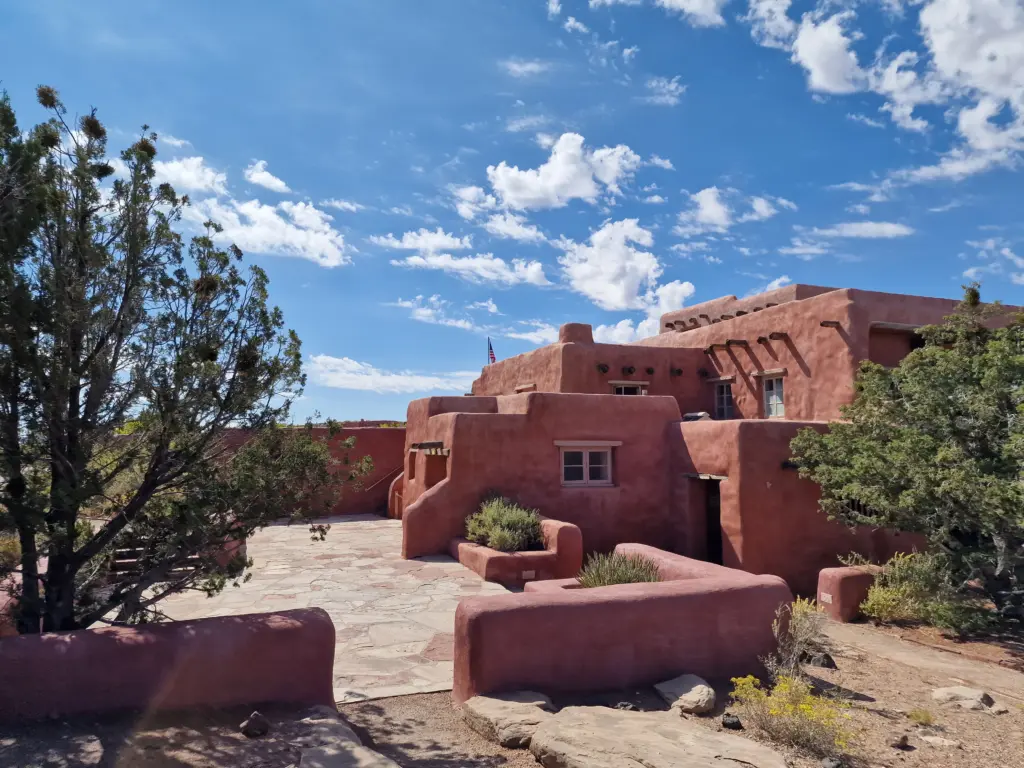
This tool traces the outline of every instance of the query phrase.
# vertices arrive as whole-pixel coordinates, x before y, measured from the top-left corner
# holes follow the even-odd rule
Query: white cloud
[[[244,178],[249,182],[278,193],[288,193],[292,191],[284,181],[270,173],[267,169],[267,161],[263,160],[254,161],[254,162],[244,170]]]
[[[647,162],[648,165],[668,170],[675,170],[673,163],[668,159],[660,156],[656,154],[652,154]]]
[[[777,252],[783,255],[795,255],[805,260],[809,260],[817,256],[830,253],[830,247],[827,243],[805,239],[798,237],[794,237],[791,242],[791,246],[780,247]]]
[[[466,306],[469,310],[483,309],[491,314],[501,314],[497,305],[491,298],[486,299],[488,300],[474,302]]]
[[[521,326],[526,328],[516,328],[505,330],[499,334],[505,337],[525,340],[535,344],[548,344],[557,342],[559,329],[555,326],[542,321],[531,320],[527,321],[519,321]]]
[[[649,93],[640,100],[650,104],[662,106],[673,106],[678,105],[687,87],[679,83],[680,76],[669,78],[657,76],[648,79],[645,86]]]
[[[464,250],[472,247],[472,236],[459,237],[446,232],[439,226],[435,232],[422,228],[415,232],[405,232],[400,240],[390,233],[385,236],[370,236],[370,241],[376,245],[392,249],[413,250],[428,253],[432,253],[444,250]]]
[[[867,204],[861,203],[852,204],[846,207],[847,212],[855,213],[861,215],[866,215],[870,212],[871,208]]]
[[[309,358],[307,370],[313,383],[320,386],[348,390],[371,391],[379,393],[424,393],[438,391],[468,392],[479,373],[471,371],[432,374],[409,371],[388,371],[379,369],[368,363],[359,362],[346,357],[334,357],[326,355],[314,355]]]
[[[692,283],[675,281],[659,288],[656,292],[656,299],[648,308],[646,318],[635,325],[632,319],[624,319],[613,325],[600,325],[593,329],[596,343],[605,343],[622,344],[657,335],[660,330],[660,315],[680,309],[695,291]]]
[[[497,237],[530,243],[545,242],[547,237],[534,225],[529,224],[525,216],[511,213],[491,214],[484,226],[487,232]]]
[[[728,0],[653,0],[655,5],[671,13],[677,13],[683,16],[690,25],[694,27],[722,26],[725,22],[721,12]],[[589,0],[590,8],[618,5],[640,5],[643,0]]]
[[[639,51],[640,50],[638,46],[632,46],[625,48],[622,52],[623,60],[628,63],[633,60]]]
[[[869,127],[881,129],[885,128],[885,124],[880,121],[874,119],[862,114],[856,113],[849,113],[845,116],[850,120],[865,125]]]
[[[172,147],[179,148],[187,146],[191,146],[191,142],[185,139],[178,138],[169,134],[158,134],[158,141]]]
[[[154,160],[155,180],[159,183],[168,183],[179,192],[211,192],[217,194],[227,194],[226,186],[227,178],[226,174],[215,170],[206,165],[203,157],[195,156],[167,161]]]
[[[551,69],[551,63],[536,59],[528,60],[513,58],[500,62],[500,65],[510,76],[518,78],[525,78],[539,75]]]
[[[956,208],[963,206],[963,201],[954,199],[947,203],[942,205],[928,208],[928,211],[934,213],[940,213],[947,212]]]
[[[392,265],[418,269],[436,270],[445,272],[473,283],[487,282],[508,285],[526,283],[536,285],[549,285],[541,262],[516,259],[509,263],[489,253],[463,257],[456,257],[446,253],[425,253],[410,256],[402,260],[391,260]]]
[[[561,13],[562,7],[559,0],[547,0],[547,11],[549,18],[555,18]]]
[[[602,185],[614,195],[620,192],[619,183],[628,180],[642,163],[640,157],[626,146],[606,147],[591,151],[585,148],[583,136],[573,133],[564,133],[553,145],[548,160],[536,169],[521,170],[504,162],[487,168],[488,178],[495,192],[506,207],[518,209],[562,208],[575,198],[594,202],[602,191]],[[475,190],[472,204],[463,206],[468,213],[473,205],[478,207],[489,201],[480,188],[469,188]]]
[[[577,32],[583,34],[589,34],[590,30],[587,26],[572,16],[569,16],[562,27],[568,32]]]
[[[797,26],[788,16],[788,11],[791,5],[791,0],[749,0],[748,14],[741,19],[750,23],[752,35],[755,41],[762,46],[784,50],[789,50],[796,33]]]
[[[751,199],[751,210],[738,219],[740,223],[751,221],[763,221],[773,217],[778,213],[778,209],[767,198],[756,196]]]
[[[792,48],[792,59],[806,69],[810,90],[834,94],[849,94],[862,89],[866,82],[866,76],[858,63],[856,55],[851,49],[852,39],[844,28],[855,16],[849,11],[836,14],[824,20],[816,19],[814,14],[804,14]]]
[[[709,264],[719,264],[724,263],[722,259],[716,256],[712,255],[705,255],[703,258],[704,261]]]
[[[538,132],[535,137],[536,144],[543,149],[549,149],[554,146],[557,139],[556,137],[548,133],[542,132]]]
[[[908,236],[914,234],[915,230],[907,225],[890,222],[859,221],[861,222],[843,222],[828,228],[811,230],[813,235],[824,237],[862,238],[894,238]]]
[[[263,254],[292,256],[307,259],[325,267],[334,267],[350,263],[349,248],[345,243],[343,235],[331,226],[332,217],[309,203],[285,201],[275,206],[263,204],[258,200],[241,201],[210,198],[195,203],[185,210],[185,215],[198,226],[208,219],[218,222],[224,231],[215,237],[220,241],[234,243],[245,252]]]
[[[689,258],[688,254],[699,251],[706,251],[710,249],[710,244],[702,241],[692,241],[675,244],[669,249],[676,253],[687,254],[686,258]]]
[[[710,231],[725,232],[733,223],[732,210],[724,200],[722,190],[713,185],[689,196],[693,205],[690,209],[679,214],[679,223],[675,229],[676,233],[685,236]]]
[[[762,293],[776,290],[792,283],[792,281],[788,275],[783,275],[763,285],[757,287],[745,294],[749,297]]]
[[[447,313],[452,303],[435,294],[429,297],[418,295],[412,300],[399,299],[389,305],[409,309],[411,319],[421,322],[472,331],[481,330],[478,326],[470,320],[463,318],[451,318]]]
[[[665,198],[659,194],[653,194],[642,199],[642,202],[649,204],[662,204],[668,201]]]
[[[411,217],[415,215],[415,213],[412,208],[407,205],[403,206],[394,206],[388,209],[388,213],[395,215],[398,215]]]
[[[465,219],[472,220],[481,212],[495,209],[498,205],[496,198],[488,194],[479,186],[463,186],[452,189],[457,212]]]
[[[347,212],[358,212],[366,209],[366,206],[355,202],[342,199],[328,199],[321,202],[322,205],[338,209]]]
[[[511,132],[516,132],[533,131],[547,124],[549,120],[545,115],[529,115],[516,118],[509,119],[506,124],[506,131]]]

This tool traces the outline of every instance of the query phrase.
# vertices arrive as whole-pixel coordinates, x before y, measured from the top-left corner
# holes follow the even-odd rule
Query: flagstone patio
[[[198,593],[175,595],[161,605],[170,618],[179,620],[317,606],[326,610],[334,622],[337,638],[334,672],[335,699],[344,702],[452,689],[453,623],[457,602],[464,596],[507,592],[502,586],[487,582],[445,555],[409,560],[401,559],[401,522],[369,515],[327,519],[332,526],[325,542],[312,542],[307,526],[271,526],[248,541],[248,552],[254,561],[251,580],[237,588],[229,587],[212,599]]]

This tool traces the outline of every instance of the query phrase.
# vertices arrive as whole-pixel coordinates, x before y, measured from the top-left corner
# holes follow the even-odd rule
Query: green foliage
[[[612,553],[604,554],[591,554],[577,578],[579,585],[584,588],[588,588],[635,583],[656,582],[661,580],[657,564],[643,555]]]
[[[406,422],[386,422],[379,425],[382,428],[389,428],[402,429],[406,428]]]
[[[245,266],[240,249],[222,242],[222,229],[214,222],[186,243],[176,230],[189,200],[156,180],[156,136],[146,128],[120,155],[117,173],[107,150],[107,132],[94,110],[74,122],[53,87],[41,86],[36,96],[50,118],[30,131],[20,130],[7,95],[0,97],[0,497],[0,528],[17,530],[32,547],[20,554],[24,578],[18,619],[21,632],[68,630],[88,626],[102,617],[124,624],[159,618],[158,600],[178,590],[199,589],[212,593],[243,573],[246,562],[219,557],[226,538],[247,535],[278,517],[322,514],[339,482],[359,477],[368,464],[361,460],[337,472],[323,439],[309,430],[279,428],[304,385],[300,341],[269,300],[267,275],[257,266]],[[120,546],[139,551],[133,569],[113,573],[108,565]],[[36,577],[41,558],[48,558],[47,572]]]
[[[488,499],[482,503],[479,511],[468,518],[466,522],[467,538],[471,541],[504,552],[540,550],[544,548],[539,515],[537,511],[524,508],[506,498],[497,496]]]
[[[813,600],[798,597],[793,603],[780,605],[776,612],[776,616],[772,626],[777,648],[774,654],[762,660],[774,680],[785,678],[799,678],[803,676],[802,663],[811,658],[832,652],[832,646],[824,630],[825,616],[819,611]]]
[[[904,623],[921,623],[960,633],[982,630],[991,622],[991,612],[977,600],[972,600],[958,593],[950,584],[944,556],[936,554],[896,554],[885,566],[870,589],[861,609],[864,615],[881,622]]]
[[[844,421],[834,422],[824,435],[810,428],[800,431],[791,446],[802,477],[815,481],[822,489],[821,508],[832,518],[848,524],[891,528],[925,534],[930,550],[941,553],[949,581],[957,587],[977,578],[1000,609],[1017,614],[1024,595],[1024,487],[1021,483],[1024,454],[1024,325],[1018,315],[1005,318],[1004,327],[994,328],[993,315],[1003,312],[998,305],[981,305],[976,286],[968,286],[957,312],[940,325],[921,329],[926,345],[912,352],[894,369],[867,362],[863,363],[856,383],[854,402],[843,409]]]
[[[916,725],[924,727],[933,725],[935,721],[934,715],[928,710],[921,708],[916,708],[909,711],[907,714],[908,719]]]
[[[0,579],[10,573],[20,564],[21,554],[21,549],[17,536],[7,533],[0,533]]]
[[[846,724],[848,717],[845,703],[839,700],[814,695],[810,686],[804,679],[781,676],[770,689],[763,688],[758,680],[752,676],[733,678],[734,690],[731,697],[738,705],[744,720],[770,740],[783,746],[792,747],[820,758],[839,755],[850,747],[852,735]]]

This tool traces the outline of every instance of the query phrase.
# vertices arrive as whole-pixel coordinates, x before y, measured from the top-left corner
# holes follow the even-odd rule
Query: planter
[[[582,566],[583,552],[581,532],[576,525],[542,517],[541,528],[545,546],[543,550],[520,552],[503,552],[459,538],[452,540],[449,550],[453,558],[488,581],[493,581],[507,587],[518,588],[529,582],[551,579],[567,579],[576,575]]]

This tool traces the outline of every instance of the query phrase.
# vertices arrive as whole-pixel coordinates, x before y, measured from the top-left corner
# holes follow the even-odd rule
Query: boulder
[[[784,768],[787,764],[781,755],[769,748],[736,735],[713,731],[670,712],[628,712],[602,707],[568,707],[544,720],[533,734],[530,749],[535,758],[546,768],[621,768],[625,765],[641,765],[647,768],[720,768],[731,765],[746,765],[761,768]]]
[[[925,735],[920,737],[922,742],[934,747],[957,748],[961,746],[960,742],[933,735]]]
[[[254,711],[247,719],[240,724],[239,729],[247,738],[259,738],[266,735],[270,729],[270,723],[268,719],[258,711]]]
[[[521,691],[490,696],[478,696],[468,699],[462,706],[463,718],[467,725],[488,740],[510,749],[524,749],[530,746],[532,736],[539,725],[551,716],[552,704],[549,698],[533,691]]]
[[[715,691],[706,681],[695,675],[685,674],[673,679],[656,684],[655,688],[665,701],[670,704],[670,708],[682,713],[695,714],[704,714],[714,709],[716,701]]]
[[[989,694],[981,690],[960,686],[935,689],[932,694],[932,699],[941,704],[953,704],[963,709],[981,711],[986,710],[994,705],[994,701]]]
[[[399,764],[368,748],[351,742],[345,742],[327,746],[314,747],[302,750],[298,768],[401,768]]]

